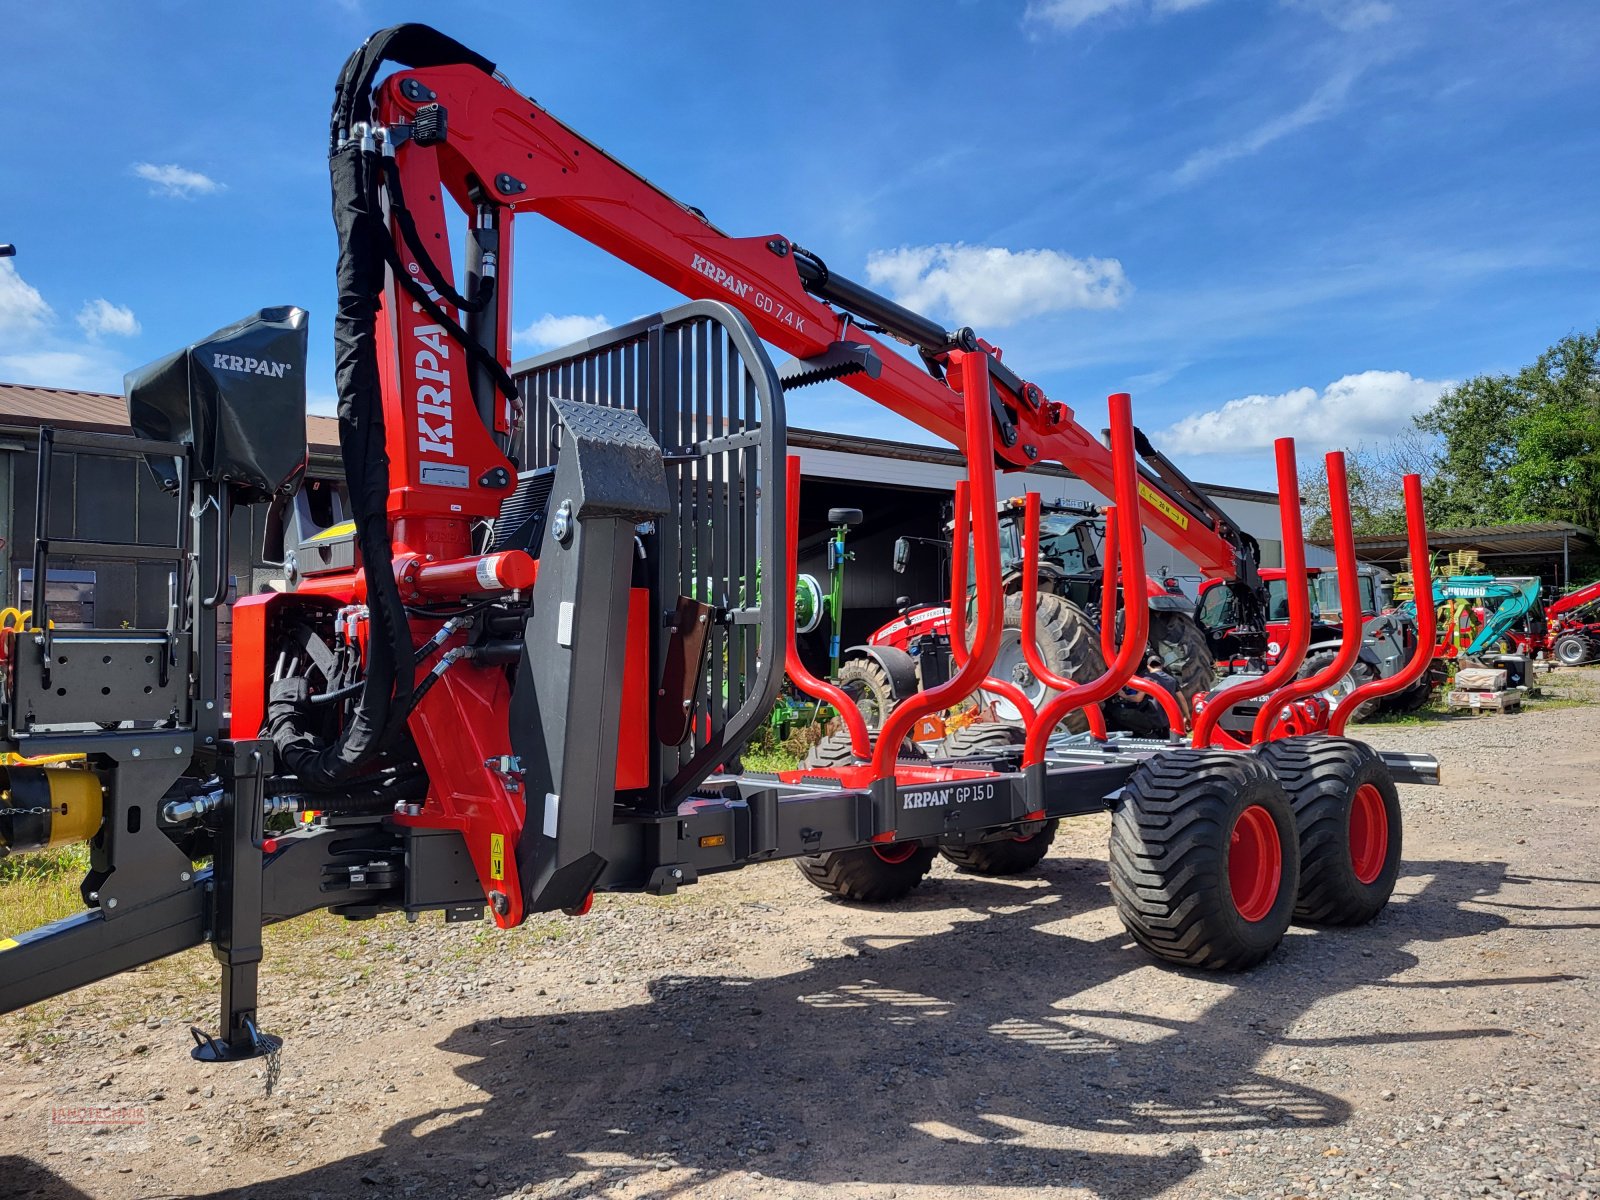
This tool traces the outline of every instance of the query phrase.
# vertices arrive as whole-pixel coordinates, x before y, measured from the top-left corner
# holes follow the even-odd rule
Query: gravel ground
[[[603,897],[587,919],[531,922],[515,934],[387,920],[351,927],[323,918],[273,930],[263,988],[263,1021],[288,1039],[270,1097],[260,1062],[208,1070],[187,1057],[188,1024],[213,1025],[210,958],[199,951],[0,1021],[0,1195],[107,1198],[203,1195],[297,1199],[350,1196],[844,1197],[1600,1196],[1600,1056],[1596,1056],[1600,950],[1600,789],[1588,765],[1600,736],[1600,707],[1555,704],[1518,714],[1366,728],[1378,747],[1435,752],[1446,765],[1441,788],[1405,788],[1406,861],[1394,902],[1372,926],[1347,931],[1293,931],[1273,960],[1244,976],[1207,976],[1160,967],[1128,943],[1108,902],[1104,818],[1073,822],[1036,876],[1011,882],[958,876],[943,862],[909,903],[882,911],[826,900],[784,864],[713,878],[674,898]],[[125,1107],[131,1124],[96,1135],[67,1123],[78,1105]],[[1592,690],[1600,670],[1555,674],[1556,695]]]

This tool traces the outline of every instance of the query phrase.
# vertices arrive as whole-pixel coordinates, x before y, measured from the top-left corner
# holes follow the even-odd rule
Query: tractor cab
[[[1047,582],[1045,589],[1063,597],[1089,612],[1099,603],[1101,559],[1098,544],[1105,530],[1097,506],[1079,501],[1043,504],[1040,519],[1039,571]],[[1023,515],[1020,496],[1004,502],[999,517],[1003,587],[1008,592],[1020,588],[1020,574],[1024,562]]]
[[[1201,587],[1195,618],[1211,640],[1219,661],[1239,668],[1246,665],[1234,651],[1234,631],[1241,623],[1233,592],[1219,580],[1207,580]],[[1338,640],[1341,619],[1338,570],[1312,567],[1306,570],[1308,595],[1312,620],[1312,645]],[[1265,659],[1268,665],[1275,661],[1286,636],[1289,613],[1288,590],[1284,568],[1264,568],[1259,572],[1266,589],[1267,643]],[[1362,619],[1368,622],[1379,614],[1376,573],[1370,568],[1362,568],[1358,574]]]

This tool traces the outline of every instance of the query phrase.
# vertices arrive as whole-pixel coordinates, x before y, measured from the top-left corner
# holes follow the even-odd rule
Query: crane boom
[[[478,243],[492,232],[499,276],[510,274],[512,223],[503,216],[535,212],[692,299],[719,299],[741,310],[764,340],[804,360],[822,358],[832,349],[864,346],[877,358],[877,372],[821,367],[817,377],[837,376],[844,384],[965,451],[960,382],[943,374],[941,359],[952,350],[980,348],[1000,353],[968,329],[949,330],[831,271],[823,260],[780,233],[734,238],[633,171],[476,63],[449,63],[395,72],[378,88],[374,116],[376,136],[388,140],[421,241],[447,243],[443,197],[448,192],[470,216]],[[1007,470],[1059,462],[1106,496],[1113,490],[1110,454],[1098,438],[1075,421],[1072,410],[1001,365],[991,381],[997,465]],[[1253,577],[1254,547],[1230,525],[1216,521],[1153,471],[1142,470],[1139,490],[1142,522],[1213,577]],[[428,446],[395,445],[403,430],[439,427],[441,408],[416,412],[418,392],[440,382],[416,371],[440,373],[439,353],[397,354],[398,394],[409,409],[390,432],[390,457],[409,466],[404,491],[425,511],[462,511],[460,489],[448,485],[442,495],[422,477]],[[504,367],[509,364],[507,289],[501,288],[484,343]],[[446,448],[465,456],[435,463],[435,468],[468,465],[475,480],[491,457],[483,444],[461,452],[433,441],[435,458]],[[489,372],[478,371],[473,390],[479,410],[503,436],[510,418],[485,399]],[[924,366],[888,350],[864,324],[917,348]],[[490,516],[501,494],[493,488],[472,507]],[[402,312],[404,300],[392,282],[385,306]],[[434,470],[432,478],[459,482],[459,473]]]

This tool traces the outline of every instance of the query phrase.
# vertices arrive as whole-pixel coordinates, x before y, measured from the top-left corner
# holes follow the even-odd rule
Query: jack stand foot
[[[190,1056],[197,1061],[211,1063],[234,1062],[276,1055],[283,1047],[283,1039],[259,1032],[252,1023],[247,1022],[246,1027],[250,1035],[249,1041],[237,1047],[209,1035],[194,1026],[190,1031],[196,1043]]]

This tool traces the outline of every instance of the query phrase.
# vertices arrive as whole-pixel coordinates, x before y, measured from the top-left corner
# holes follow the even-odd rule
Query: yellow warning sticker
[[[313,542],[334,539],[353,535],[355,531],[355,522],[351,521],[336,524],[319,531],[307,540]]]
[[[0,952],[11,949],[16,948],[20,943],[14,939],[8,938],[0,939]]]
[[[505,840],[503,834],[491,834],[490,841],[490,872],[492,880],[499,881],[504,880],[505,853]]]
[[[1138,491],[1140,498],[1165,516],[1180,529],[1187,529],[1189,522],[1189,516],[1145,482],[1139,482]]]

